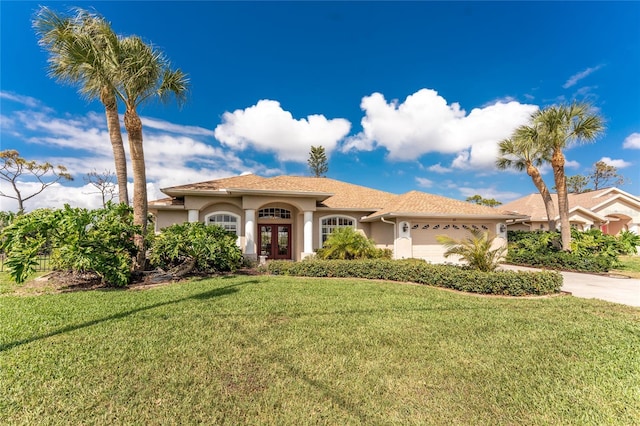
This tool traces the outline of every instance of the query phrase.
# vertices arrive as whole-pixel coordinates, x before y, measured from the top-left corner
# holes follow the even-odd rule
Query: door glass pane
[[[289,226],[278,226],[278,256],[285,256],[288,254],[289,240]]]
[[[260,254],[266,256],[271,256],[272,238],[272,227],[264,225],[260,227],[261,239],[261,249]]]

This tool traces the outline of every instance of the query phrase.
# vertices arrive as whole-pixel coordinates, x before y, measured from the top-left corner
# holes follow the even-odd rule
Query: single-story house
[[[615,235],[624,230],[628,230],[640,235],[640,198],[617,188],[607,188],[588,192],[568,194],[570,221],[571,225],[580,230],[586,230],[594,228],[600,229],[607,234]],[[548,230],[548,219],[542,198],[539,193],[534,193],[501,206],[502,209],[527,216],[527,218],[508,221],[507,223],[510,230]],[[558,207],[557,194],[551,194],[556,211]],[[559,221],[559,217],[557,214],[554,220]]]
[[[327,178],[285,176],[265,177],[249,174],[161,189],[169,198],[149,202],[149,211],[155,215],[156,233],[175,223],[196,222],[220,225],[238,236],[238,244],[247,257],[256,259],[259,255],[271,259],[287,259],[300,260],[312,254],[320,247],[334,229],[347,226],[353,227],[375,241],[377,247],[392,249],[394,258],[422,258],[435,263],[453,260],[442,257],[445,250],[436,240],[436,235],[446,234],[454,238],[466,238],[469,229],[486,230],[497,237],[495,245],[506,245],[506,223],[524,216],[445,197],[414,191],[399,195]]]

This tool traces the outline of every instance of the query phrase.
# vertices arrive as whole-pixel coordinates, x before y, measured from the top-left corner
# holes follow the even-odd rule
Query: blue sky
[[[65,164],[76,178],[72,183],[54,187],[26,203],[28,208],[63,205],[98,206],[98,199],[81,179],[89,170],[114,170],[102,104],[80,98],[75,87],[61,85],[46,75],[46,53],[40,49],[30,23],[39,3],[63,13],[73,6],[95,9],[109,20],[117,34],[139,36],[163,50],[175,66],[189,74],[191,83],[188,103],[182,108],[152,103],[142,106],[150,198],[162,196],[158,188],[244,173],[308,175],[307,159],[310,145],[324,145],[329,155],[329,177],[401,194],[415,189],[459,199],[478,194],[505,202],[536,191],[527,174],[494,170],[496,145],[536,109],[573,99],[591,101],[607,122],[607,133],[594,144],[569,148],[567,174],[585,174],[600,159],[614,165],[631,181],[621,188],[637,195],[640,189],[640,2],[317,2],[33,2],[0,1],[1,34],[0,105],[1,149],[16,149],[26,158]],[[0,209],[15,209],[14,204],[2,197]],[[546,168],[544,178],[553,187],[552,173]]]

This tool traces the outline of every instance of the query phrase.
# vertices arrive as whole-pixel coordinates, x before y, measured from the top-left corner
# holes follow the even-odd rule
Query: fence
[[[51,258],[49,254],[45,254],[47,255],[42,255],[38,256],[37,260],[37,264],[35,267],[35,272],[42,272],[51,270],[51,266],[50,264]],[[6,270],[5,268],[6,254],[0,252],[0,272],[5,272]]]

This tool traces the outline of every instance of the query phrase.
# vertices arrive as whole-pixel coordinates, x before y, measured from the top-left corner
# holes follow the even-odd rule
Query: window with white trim
[[[263,208],[258,211],[258,218],[282,219],[291,219],[291,211],[283,208]]]
[[[345,227],[350,227],[355,228],[355,221],[353,218],[346,216],[329,216],[331,217],[326,217],[321,220],[320,235],[322,245],[326,241],[329,236],[335,229]]]
[[[211,214],[206,217],[205,222],[208,225],[217,225],[223,228],[229,232],[239,236],[239,222],[240,218],[239,216],[229,212],[216,212]]]

